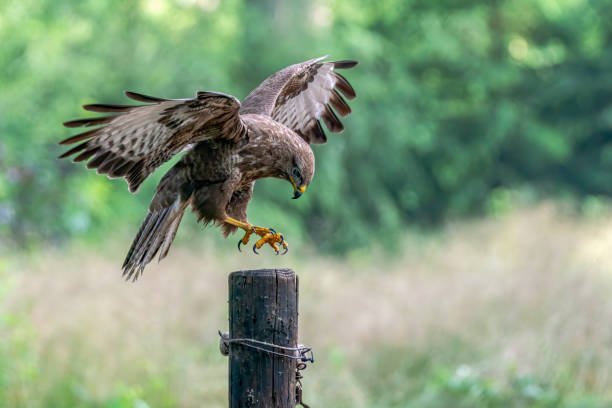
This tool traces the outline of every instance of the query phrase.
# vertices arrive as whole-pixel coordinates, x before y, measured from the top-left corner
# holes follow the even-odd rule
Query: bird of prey
[[[288,244],[283,235],[270,228],[255,226],[248,222],[246,213],[256,179],[271,177],[287,180],[293,186],[293,198],[300,198],[312,180],[315,168],[314,156],[309,143],[321,144],[327,142],[321,119],[331,133],[342,132],[343,125],[336,114],[345,116],[352,112],[345,100],[355,98],[355,90],[337,70],[354,67],[358,62],[348,60],[328,62],[322,57],[290,66],[268,77],[241,102],[235,97],[221,93],[204,91],[189,99],[166,99],[125,91],[127,97],[147,104],[141,105],[121,105],[93,104],[82,106],[87,111],[112,113],[108,116],[73,120],[63,124],[67,127],[97,127],[64,140],[60,144],[80,143],[60,156],[65,158],[76,154],[75,162],[89,160],[86,165],[111,178],[124,177],[132,193],[137,191],[142,182],[159,166],[180,152],[187,152],[161,179],[146,216],[129,250],[123,266],[125,279],[137,279],[149,262],[159,253],[159,261],[166,256],[179,226],[185,209],[190,206],[204,224],[213,223],[221,227],[226,237],[240,228],[245,232],[237,246],[246,245],[253,234],[260,236],[253,246],[255,252],[267,243],[278,253],[282,249],[287,252]]]

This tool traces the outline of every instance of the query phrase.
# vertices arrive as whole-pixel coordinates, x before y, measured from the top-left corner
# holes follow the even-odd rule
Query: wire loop
[[[297,360],[296,369],[296,403],[305,408],[310,407],[302,401],[302,382],[303,376],[301,372],[306,369],[308,363],[314,363],[314,353],[311,348],[300,344],[295,347],[280,346],[275,344],[248,338],[243,338],[231,339],[228,332],[223,333],[219,329],[220,342],[219,347],[222,354],[228,357],[230,350],[230,344],[238,344],[276,356]],[[274,350],[277,349],[292,353],[290,354],[282,353]]]
[[[299,360],[301,363],[298,364],[314,363],[314,354],[311,348],[300,344],[295,347],[290,347],[278,345],[272,343],[246,338],[241,338],[233,339],[229,338],[229,333],[224,333],[219,330],[218,332],[221,338],[220,341],[224,347],[220,346],[222,349],[222,354],[226,355],[223,351],[225,349],[229,349],[229,344],[241,344],[241,345],[274,355],[291,359]],[[291,352],[294,354],[281,353],[273,350],[275,349]]]

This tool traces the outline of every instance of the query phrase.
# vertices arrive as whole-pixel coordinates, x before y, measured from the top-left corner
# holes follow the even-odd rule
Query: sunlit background
[[[217,329],[227,329],[227,274],[233,270],[260,267],[293,267],[300,276],[300,342],[313,346],[318,361],[304,372],[304,401],[314,407],[608,407],[612,405],[612,79],[612,3],[608,0],[338,0],[322,1],[252,0],[0,0],[0,408],[79,407],[88,408],[227,407],[227,360],[217,352]],[[315,179],[301,200],[291,200],[292,186],[278,180],[258,181],[249,211],[250,222],[282,230],[292,247],[287,257],[236,252],[237,236],[224,241],[218,229],[201,227],[191,215],[185,218],[168,259],[149,268],[135,285],[122,282],[119,268],[161,176],[171,162],[147,180],[137,195],[129,194],[124,180],[110,180],[79,164],[56,160],[63,150],[56,143],[72,134],[61,122],[86,116],[79,106],[92,102],[128,104],[124,89],[169,98],[191,97],[198,90],[222,91],[242,99],[268,75],[288,65],[324,55],[360,61],[356,68],[343,72],[358,92],[342,134],[329,136],[328,144],[314,147],[317,163]]]

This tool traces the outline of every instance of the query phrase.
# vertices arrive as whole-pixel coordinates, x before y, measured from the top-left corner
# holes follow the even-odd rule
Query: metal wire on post
[[[287,347],[273,344],[253,339],[244,338],[240,339],[231,339],[228,332],[222,332],[219,330],[220,341],[219,348],[222,355],[228,356],[230,351],[230,344],[240,344],[244,346],[249,347],[262,352],[291,359],[298,360],[296,368],[296,387],[295,396],[296,404],[300,405],[304,408],[310,407],[302,401],[303,393],[303,387],[302,382],[303,376],[302,371],[306,369],[308,363],[314,363],[314,353],[311,348],[300,344],[295,347]],[[287,354],[274,351],[276,349],[291,352],[294,354]]]

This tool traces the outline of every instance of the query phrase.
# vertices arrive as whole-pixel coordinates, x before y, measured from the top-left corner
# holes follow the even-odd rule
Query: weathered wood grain
[[[230,339],[248,338],[288,347],[296,347],[298,338],[298,278],[291,269],[264,269],[260,270],[238,271],[229,274],[229,317]],[[230,346],[229,371],[229,408],[295,408],[296,360],[274,355],[233,342]]]

